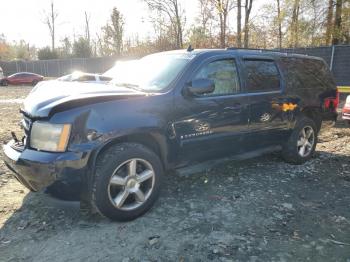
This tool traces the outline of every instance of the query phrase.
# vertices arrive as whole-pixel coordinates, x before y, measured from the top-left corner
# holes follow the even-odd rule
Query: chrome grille
[[[25,116],[23,116],[23,118],[21,122],[21,124],[24,130],[25,134],[28,138],[29,135],[29,132],[32,124],[32,120],[29,118]]]

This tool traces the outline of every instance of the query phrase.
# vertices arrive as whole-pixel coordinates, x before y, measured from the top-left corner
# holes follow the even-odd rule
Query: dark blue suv
[[[69,189],[80,193],[83,203],[88,203],[89,207],[114,220],[131,220],[141,215],[151,208],[159,194],[163,174],[171,169],[186,173],[200,170],[222,159],[241,159],[256,156],[266,152],[281,151],[283,158],[290,163],[301,164],[311,158],[314,152],[322,120],[336,120],[338,99],[335,83],[327,66],[321,58],[259,50],[228,49],[224,50],[193,50],[189,49],[154,54],[120,66],[116,79],[106,86],[87,83],[59,83],[55,81],[36,87],[26,99],[22,108],[24,135],[20,140],[13,134],[14,139],[4,146],[5,161],[18,180],[31,190],[36,191],[49,186],[62,193]]]

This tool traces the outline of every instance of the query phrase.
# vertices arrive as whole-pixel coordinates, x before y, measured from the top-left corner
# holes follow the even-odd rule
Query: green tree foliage
[[[87,58],[91,57],[92,53],[90,44],[88,40],[83,37],[81,37],[76,41],[74,42],[73,47],[73,57],[82,58]]]
[[[125,24],[123,16],[117,8],[113,8],[112,13],[110,19],[104,27],[102,27],[102,35],[99,39],[99,47],[101,55],[107,55],[105,56],[115,55],[119,55],[122,53],[123,49],[124,23]]]
[[[11,47],[7,42],[5,36],[2,34],[0,34],[0,60],[5,60],[3,61],[10,60],[14,57],[13,56]]]
[[[62,58],[68,58],[72,56],[72,50],[73,46],[70,39],[67,37],[66,37],[61,40],[61,45],[58,49],[59,57]]]
[[[46,47],[42,48],[38,50],[38,59],[40,60],[44,60],[57,59],[58,57],[58,55],[56,51],[52,51],[49,46]]]
[[[31,60],[36,58],[36,51],[35,47],[30,45],[30,44],[23,40],[21,40],[18,42],[15,41],[11,43],[7,42],[5,37],[3,36],[5,35],[0,35],[0,60],[6,60],[8,61],[17,59],[22,60]]]

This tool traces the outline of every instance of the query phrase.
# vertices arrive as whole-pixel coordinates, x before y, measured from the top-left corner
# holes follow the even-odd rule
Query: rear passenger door
[[[284,98],[282,90],[282,82],[281,75],[277,66],[273,59],[245,58],[242,60],[243,64],[245,79],[245,92],[249,98],[250,111],[249,118],[249,127],[250,135],[249,139],[250,145],[254,148],[258,146],[262,147],[280,143],[284,138],[288,125],[288,117],[284,114],[281,106],[283,105]]]

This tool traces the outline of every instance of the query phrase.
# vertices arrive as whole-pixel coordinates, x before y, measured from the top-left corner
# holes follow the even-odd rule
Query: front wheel
[[[97,163],[93,188],[93,197],[94,205],[101,214],[113,220],[122,221],[132,220],[147,212],[153,205],[157,199],[159,194],[163,169],[160,159],[155,153],[143,145],[131,143],[123,143],[110,148],[100,156]]]
[[[297,123],[291,135],[286,143],[284,144],[282,152],[283,158],[288,162],[294,164],[303,164],[313,156],[316,147],[317,141],[317,130],[315,122],[311,119],[306,117],[302,117]]]

